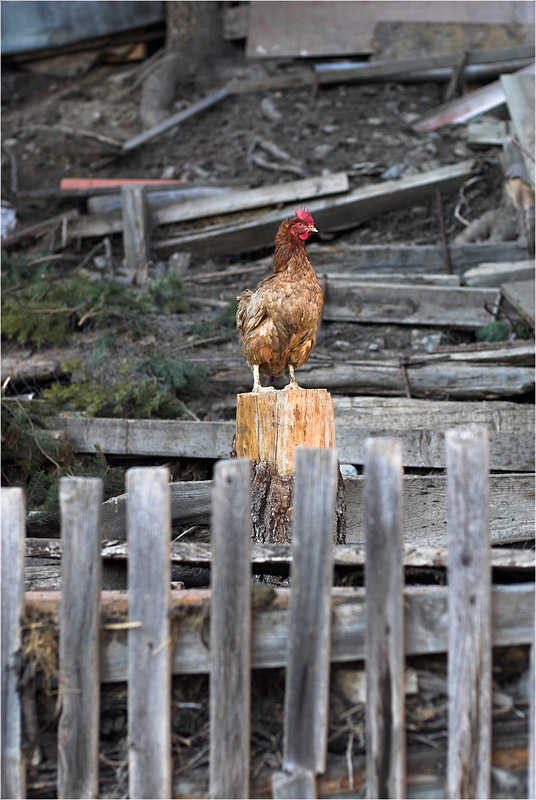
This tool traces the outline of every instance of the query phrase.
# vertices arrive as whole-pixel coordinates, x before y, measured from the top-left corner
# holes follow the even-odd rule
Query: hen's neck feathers
[[[312,269],[311,265],[309,261],[305,245],[305,241],[290,232],[294,219],[289,219],[282,222],[275,238],[274,269],[274,273],[280,272],[291,266],[295,268],[308,269]]]

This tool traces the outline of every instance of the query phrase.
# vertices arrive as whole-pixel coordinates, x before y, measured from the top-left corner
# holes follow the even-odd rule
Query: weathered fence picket
[[[250,703],[251,669],[259,667],[286,667],[282,772],[271,774],[273,798],[315,798],[319,773],[325,772],[330,662],[365,660],[367,676],[366,793],[371,798],[405,797],[404,662],[406,655],[448,652],[448,753],[446,792],[449,797],[489,798],[491,762],[491,646],[530,645],[534,670],[534,583],[491,586],[488,511],[488,444],[485,430],[447,432],[448,586],[404,586],[402,538],[402,448],[400,440],[380,438],[368,440],[364,482],[364,507],[366,588],[332,587],[333,565],[332,525],[338,474],[336,450],[299,447],[296,451],[290,589],[277,589],[273,604],[256,611],[252,628],[251,587],[250,464],[245,458],[221,462],[216,466],[212,503],[211,590],[170,594],[171,519],[169,473],[166,468],[133,468],[127,475],[128,619],[104,648],[101,643],[100,610],[126,609],[126,595],[100,592],[101,482],[94,479],[62,479],[60,491],[63,587],[58,619],[60,644],[58,678],[61,706],[58,728],[58,797],[98,797],[98,735],[100,682],[128,680],[129,797],[172,797],[171,726],[171,673],[210,674],[210,734],[209,797],[250,797]],[[2,797],[25,797],[25,777],[19,677],[23,614],[43,604],[55,616],[59,594],[24,593],[24,499],[21,489],[2,489]],[[210,611],[210,649],[199,632],[178,621],[171,638],[170,611],[185,602],[195,603],[202,615]],[[529,726],[529,796],[534,796],[534,720]],[[529,714],[534,715],[533,683]]]
[[[405,696],[404,607],[403,600],[404,578],[402,552],[402,449],[399,441],[385,438],[375,438],[368,441],[368,455],[365,468],[365,496],[364,508],[366,536],[367,644],[366,650],[367,702],[367,797],[372,798],[405,798]]]
[[[62,563],[62,596],[60,610],[59,655],[59,687],[61,712],[58,727],[58,798],[98,798],[98,763],[100,688],[100,660],[101,534],[102,480],[93,478],[62,478],[60,484],[60,505],[63,548]]]
[[[251,599],[250,585],[251,581],[250,546],[251,538],[250,503],[250,461],[246,458],[217,463],[215,471],[215,483],[212,502],[212,542],[214,558],[211,575],[211,620],[210,633],[211,655],[210,692],[210,758],[209,793],[212,798],[249,798],[250,751]]]
[[[298,786],[301,798],[316,797],[314,775],[325,771],[327,734],[331,631],[331,588],[333,581],[333,530],[337,485],[337,455],[335,449],[296,447],[294,470],[294,486],[295,498],[293,510],[291,587],[288,638],[289,645],[285,695],[284,741],[283,765],[288,777],[277,775],[274,790],[277,797],[298,797]]]
[[[22,730],[21,699],[18,688],[21,641],[21,627],[24,611],[24,494],[21,488],[2,488],[1,547],[1,657],[2,661],[1,678],[2,683],[1,696],[1,797],[6,798],[21,798],[25,796],[25,766],[22,748]]]
[[[449,586],[448,698],[448,729],[447,790],[449,798],[489,798],[491,766],[491,692],[492,688],[491,643],[491,574],[489,548],[488,496],[488,443],[486,430],[461,430],[447,432],[447,517],[449,544],[448,574]]]
[[[128,686],[129,796],[133,798],[171,798],[171,643],[169,615],[170,581],[170,561],[169,557],[171,532],[169,489],[169,470],[163,467],[130,469],[127,474],[128,503],[127,508],[127,529],[129,541],[128,582],[129,589]]]

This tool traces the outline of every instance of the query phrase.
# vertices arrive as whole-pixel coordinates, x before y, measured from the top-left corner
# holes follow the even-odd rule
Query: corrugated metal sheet
[[[3,0],[1,7],[1,43],[3,55],[10,55],[66,45],[156,23],[164,19],[164,2],[149,1],[67,0],[61,2],[50,0]]]

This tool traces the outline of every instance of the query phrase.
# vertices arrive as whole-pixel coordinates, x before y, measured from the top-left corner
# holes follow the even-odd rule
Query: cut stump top
[[[328,391],[324,389],[300,389],[298,390],[278,390],[256,393],[242,393],[237,396],[236,450],[238,457],[246,457],[257,463],[262,461],[268,463],[278,475],[291,475],[294,470],[294,451],[297,444],[313,447],[335,447],[335,434],[333,401]]]

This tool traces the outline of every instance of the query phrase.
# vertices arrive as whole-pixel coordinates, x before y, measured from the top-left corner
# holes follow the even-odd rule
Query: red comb
[[[306,208],[300,208],[295,211],[296,216],[303,220],[306,224],[310,226],[314,226],[314,221],[312,216]]]

